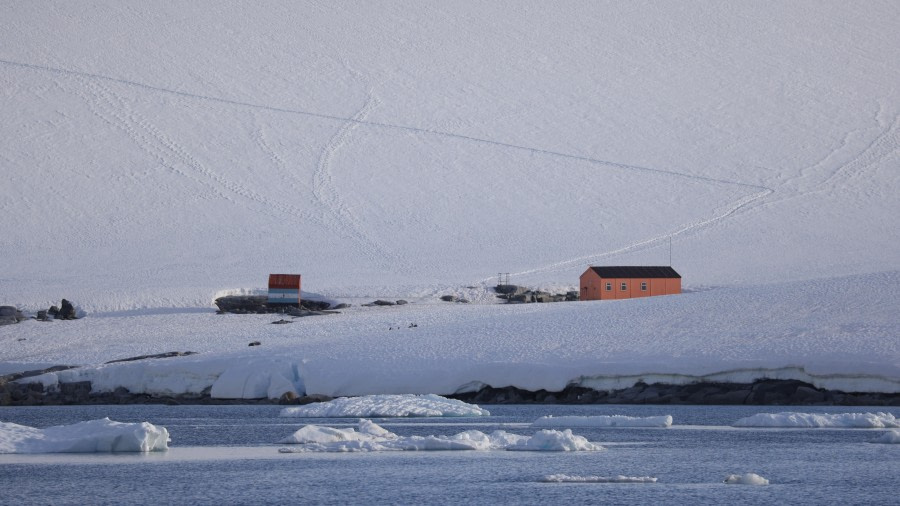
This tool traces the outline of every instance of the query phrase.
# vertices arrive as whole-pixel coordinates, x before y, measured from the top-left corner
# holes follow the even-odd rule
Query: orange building
[[[623,299],[662,295],[677,294],[681,293],[681,277],[671,266],[591,266],[580,277],[580,292],[579,297],[580,301]]]

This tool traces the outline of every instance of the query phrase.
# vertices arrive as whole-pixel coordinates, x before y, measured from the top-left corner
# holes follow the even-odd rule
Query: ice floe
[[[543,477],[541,481],[551,483],[655,483],[659,480],[654,477],[645,476],[641,477],[635,477],[619,475],[615,476],[574,476],[563,474],[555,474]]]
[[[119,423],[104,417],[104,419],[80,422],[71,425],[57,426],[41,429],[0,421],[0,453],[71,453],[140,452],[163,451],[168,449],[169,435],[167,429],[146,422],[136,423]]]
[[[900,430],[892,430],[884,433],[877,438],[871,441],[871,443],[892,444],[900,444]]]
[[[366,419],[359,421],[357,429],[349,428],[336,428],[313,425],[307,425],[278,443],[285,444],[294,444],[298,446],[278,449],[282,453],[329,452],[421,451],[460,450],[490,451],[496,450],[531,451],[595,451],[604,450],[602,446],[589,442],[586,438],[574,434],[570,431],[542,430],[531,436],[524,436],[501,431],[495,431],[489,434],[476,430],[470,430],[449,436],[413,436],[401,437]]]
[[[644,417],[633,417],[621,415],[597,416],[561,416],[555,417],[551,415],[539,418],[532,423],[532,427],[652,427],[671,427],[673,420],[671,415]]]
[[[743,474],[733,474],[729,475],[725,478],[724,483],[729,484],[754,485],[768,485],[769,481],[758,474],[752,473],[745,473]]]
[[[327,418],[350,417],[354,418],[369,417],[450,417],[489,416],[490,412],[478,406],[432,394],[420,395],[374,395],[338,398],[328,402],[285,408],[280,413],[280,417],[306,417]]]
[[[762,413],[740,419],[732,425],[739,427],[774,427],[797,428],[900,428],[900,420],[889,413],[847,413],[837,414],[790,412],[783,412],[778,414]]]

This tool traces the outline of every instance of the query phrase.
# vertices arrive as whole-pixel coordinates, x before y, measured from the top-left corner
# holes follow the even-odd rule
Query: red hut
[[[268,304],[289,304],[299,306],[300,302],[301,278],[301,274],[270,274],[268,285]]]
[[[671,266],[591,266],[580,277],[580,288],[579,301],[593,300],[623,299],[681,293],[681,277]]]

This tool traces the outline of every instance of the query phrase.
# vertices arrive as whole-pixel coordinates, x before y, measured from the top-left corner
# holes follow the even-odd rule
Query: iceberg
[[[890,444],[900,444],[900,430],[892,430],[884,433],[877,438],[871,441],[871,443]]]
[[[778,414],[762,413],[740,419],[733,424],[736,427],[824,428],[900,428],[900,420],[889,413],[854,413],[832,414],[820,413],[783,412]]]
[[[297,407],[283,408],[280,417],[350,418],[424,417],[448,417],[489,416],[490,412],[478,406],[432,394],[420,395],[405,394],[407,395],[374,395],[340,398],[327,402]]]
[[[756,485],[768,485],[769,481],[758,474],[752,473],[746,473],[742,475],[736,474],[729,475],[725,478],[724,483],[729,484]]]
[[[56,426],[41,429],[10,423],[0,422],[0,453],[96,453],[119,452],[143,452],[164,451],[168,449],[169,434],[166,428],[155,426],[147,422],[135,423],[121,423],[105,418],[100,420],[86,421],[70,425]]]
[[[641,477],[632,477],[620,475],[611,477],[599,476],[574,476],[562,474],[556,474],[543,477],[541,481],[549,483],[655,483],[659,480],[654,477],[645,476]]]
[[[622,415],[600,416],[565,416],[555,417],[551,416],[543,416],[532,423],[532,427],[592,427],[596,428],[611,427],[659,427],[666,428],[672,425],[673,419],[671,415],[644,417],[631,417]]]
[[[305,426],[278,443],[298,446],[278,449],[280,453],[335,452],[417,451],[438,451],[457,450],[480,451],[510,450],[521,451],[601,451],[603,447],[573,433],[568,429],[564,431],[548,430],[541,430],[533,436],[526,436],[500,431],[487,434],[477,430],[468,430],[452,436],[416,436],[402,437],[388,431],[369,420],[359,420],[357,429],[350,428],[344,429],[311,425]]]

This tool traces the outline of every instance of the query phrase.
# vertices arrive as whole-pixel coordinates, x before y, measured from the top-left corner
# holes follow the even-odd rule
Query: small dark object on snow
[[[441,297],[442,302],[443,301],[450,302],[455,302],[458,300],[456,296],[450,295],[445,295]]]
[[[66,320],[77,319],[74,307],[71,302],[65,299],[62,299],[60,308],[56,318]]]
[[[397,300],[396,303],[396,305],[404,305],[408,304],[408,301],[404,300]]]
[[[248,344],[248,346],[258,346],[262,344],[258,341],[253,341]]]
[[[419,326],[415,323],[410,323],[408,327],[409,328],[415,328]]]
[[[288,320],[282,319],[272,322],[272,324],[288,324],[293,322]]]
[[[340,303],[333,308],[335,310],[345,309],[351,307],[351,304],[344,303]]]

